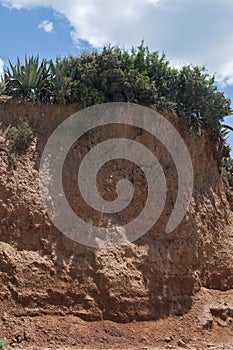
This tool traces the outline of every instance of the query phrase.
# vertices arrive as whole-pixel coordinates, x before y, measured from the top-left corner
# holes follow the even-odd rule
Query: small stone
[[[73,338],[70,338],[66,339],[67,343],[72,346],[75,346],[77,343],[75,339]]]
[[[202,325],[204,329],[210,330],[211,328],[212,330],[213,324],[213,319],[207,319],[203,325]]]
[[[222,327],[227,327],[228,325],[228,321],[224,321],[220,319],[219,319],[216,321],[219,326]]]
[[[29,332],[28,331],[24,331],[24,340],[27,340],[25,341],[30,342],[31,337],[30,336]]]
[[[147,341],[148,339],[144,336],[140,339],[143,341]]]
[[[165,342],[169,343],[169,342],[173,341],[173,337],[171,336],[166,338],[165,337]]]
[[[21,335],[17,335],[16,337],[17,343],[22,343],[23,340]]]
[[[187,346],[184,341],[180,339],[177,344],[179,347],[186,348]]]

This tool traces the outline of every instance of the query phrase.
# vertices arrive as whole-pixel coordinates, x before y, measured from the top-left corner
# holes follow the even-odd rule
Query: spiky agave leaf
[[[48,81],[50,75],[49,70],[50,69],[47,65],[47,61],[43,60],[39,65],[39,56],[33,56],[29,57],[25,56],[24,63],[23,65],[18,58],[15,67],[9,60],[9,68],[5,72],[4,78],[7,85],[7,89],[9,93],[13,93],[14,96],[22,96],[28,98],[36,99],[40,99],[43,90]]]

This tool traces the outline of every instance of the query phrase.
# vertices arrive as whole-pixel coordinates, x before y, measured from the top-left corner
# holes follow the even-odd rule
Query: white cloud
[[[50,7],[67,18],[73,28],[71,35],[75,43],[79,45],[81,40],[86,40],[91,45],[97,48],[109,43],[122,46],[127,48],[139,44],[142,39],[149,45],[150,49],[164,51],[171,60],[178,66],[184,62],[207,66],[211,73],[216,73],[217,80],[223,84],[233,85],[233,47],[232,43],[233,35],[233,0],[227,0],[117,0],[42,0],[0,0],[0,3],[10,7],[21,8],[32,8],[36,6]]]
[[[0,57],[0,80],[1,82],[1,77],[3,73],[4,66],[4,62]]]
[[[38,26],[38,29],[42,29],[43,30],[47,33],[48,33],[52,32],[54,28],[53,23],[47,20],[42,21]]]

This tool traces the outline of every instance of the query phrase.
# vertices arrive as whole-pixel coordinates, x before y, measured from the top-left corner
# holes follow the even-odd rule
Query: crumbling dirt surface
[[[71,207],[84,220],[109,229],[109,234],[121,234],[118,227],[134,218],[143,208],[147,189],[142,172],[132,164],[123,161],[109,162],[99,173],[97,181],[99,190],[103,197],[110,200],[115,198],[115,185],[121,178],[128,178],[135,186],[135,196],[126,212],[118,216],[103,216],[87,207],[83,200],[77,187],[77,177],[78,167],[85,154],[98,143],[109,138],[123,137],[142,142],[159,160],[166,176],[168,189],[166,207],[156,225],[145,235],[133,243],[120,247],[108,249],[101,247],[94,249],[79,244],[66,237],[56,229],[49,219],[42,203],[39,190],[39,167],[42,151],[51,133],[63,120],[78,110],[79,106],[47,106],[6,99],[0,102],[0,338],[6,338],[9,346],[16,348],[87,349],[176,349],[188,347],[195,349],[232,349],[233,343],[233,215],[226,197],[226,190],[218,169],[218,161],[221,151],[205,132],[202,137],[195,135],[191,137],[186,125],[174,115],[165,115],[180,132],[189,149],[194,169],[194,190],[191,204],[184,219],[174,232],[167,234],[165,228],[174,206],[177,193],[177,177],[174,163],[165,149],[148,134],[136,128],[114,127],[98,129],[88,135],[83,136],[70,150],[64,166],[63,186]],[[7,128],[18,123],[21,118],[27,119],[33,130],[34,138],[29,148],[19,156],[10,151],[6,136]]]
[[[225,292],[221,292],[212,290],[202,289],[194,298],[194,304],[192,310],[183,316],[177,317],[170,317],[156,321],[142,322],[131,322],[127,324],[116,323],[109,321],[101,321],[89,323],[75,316],[37,316],[36,309],[34,317],[15,316],[8,313],[4,313],[1,318],[0,329],[1,335],[7,338],[9,345],[13,348],[38,350],[43,348],[56,349],[135,349],[144,350],[151,349],[180,349],[184,348],[193,349],[233,349],[233,291]]]

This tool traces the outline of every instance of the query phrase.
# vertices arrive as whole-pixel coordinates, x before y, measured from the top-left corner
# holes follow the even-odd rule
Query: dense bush
[[[0,339],[0,350],[5,350],[6,342],[4,339]]]
[[[33,132],[27,120],[23,120],[15,127],[10,127],[8,130],[7,134],[7,138],[10,142],[12,150],[17,153],[20,153],[24,151],[27,147],[31,141],[33,136]]]
[[[75,101],[75,97],[77,93],[75,86],[76,86],[76,80],[78,72],[78,66],[77,62],[74,62],[66,58],[62,59],[58,57],[55,62],[50,61],[50,84],[49,89],[50,93],[48,98],[51,102],[55,101],[62,104],[70,103]]]
[[[230,158],[227,158],[223,159],[222,170],[222,174],[227,186],[227,190],[226,192],[228,200],[231,206],[232,211],[233,209],[233,159],[229,157]]]
[[[6,87],[4,82],[2,81],[0,81],[0,95],[3,95],[5,93],[5,89]]]
[[[230,158],[227,158],[223,159],[223,171],[224,177],[229,188],[233,190],[233,159],[229,157]]]
[[[185,66],[180,69],[172,68],[165,55],[161,55],[157,52],[152,52],[142,43],[138,48],[132,48],[131,52],[115,47],[105,47],[100,53],[94,52],[85,52],[76,57],[72,56],[65,58],[57,58],[55,62],[43,60],[40,65],[38,57],[25,58],[23,65],[19,59],[14,67],[11,63],[4,75],[5,93],[9,95],[20,96],[30,99],[50,103],[71,103],[78,102],[84,107],[99,103],[116,101],[132,102],[154,107],[158,110],[174,111],[182,118],[189,119],[191,128],[195,131],[199,130],[199,126],[204,124],[213,130],[215,134],[219,134],[221,129],[220,122],[223,118],[231,113],[230,100],[225,98],[224,94],[214,85],[214,77],[209,76],[204,68],[189,66]]]

